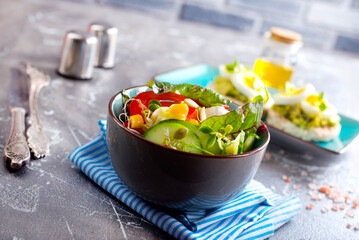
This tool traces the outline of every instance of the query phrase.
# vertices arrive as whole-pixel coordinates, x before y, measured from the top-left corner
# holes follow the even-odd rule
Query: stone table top
[[[200,63],[216,65],[236,59],[251,66],[261,50],[262,39],[231,30],[187,22],[165,21],[161,18],[124,9],[76,2],[35,0],[19,1],[2,0],[0,10],[0,29],[2,33],[0,40],[0,77],[2,84],[0,91],[0,150],[2,151],[9,132],[10,116],[8,108],[8,91],[10,83],[10,68],[25,60],[48,73],[52,78],[50,86],[43,89],[39,98],[39,109],[46,133],[50,140],[50,155],[40,160],[33,160],[30,165],[13,174],[0,164],[0,239],[172,239],[170,236],[147,221],[97,186],[66,158],[74,148],[87,142],[99,133],[97,121],[106,118],[108,100],[123,88],[147,83],[153,75],[173,69]],[[301,213],[277,231],[271,239],[359,239],[359,231],[346,228],[347,224],[356,225],[359,221],[359,217],[344,217],[350,206],[345,204],[345,210],[321,212],[322,207],[332,208],[333,202],[327,198],[315,201],[311,200],[309,183],[319,186],[332,184],[343,192],[359,188],[358,174],[359,170],[359,146],[357,142],[344,154],[335,159],[306,159],[272,142],[255,178],[273,191],[283,195],[296,195],[303,201],[303,208]],[[95,69],[93,79],[89,81],[77,81],[58,76],[55,72],[59,59],[63,37],[66,31],[73,29],[86,29],[89,23],[98,19],[108,21],[118,28],[119,32],[116,68],[109,70]],[[358,56],[334,52],[323,52],[304,47],[301,51],[298,68],[293,81],[300,83],[310,82],[323,91],[331,102],[335,104],[341,113],[359,120],[359,105],[357,101],[359,86],[358,76],[359,62]],[[312,202],[315,206],[309,212],[304,206]],[[290,184],[282,180],[283,174],[291,179]],[[350,193],[353,198],[359,193]],[[358,215],[359,210],[353,210]]]

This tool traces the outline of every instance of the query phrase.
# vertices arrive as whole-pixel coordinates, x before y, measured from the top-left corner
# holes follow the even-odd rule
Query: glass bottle
[[[295,32],[282,28],[272,27],[269,32],[265,33],[265,40],[263,49],[260,57],[256,60],[253,71],[260,77],[267,86],[275,88],[280,90],[284,90],[287,82],[289,82],[297,62],[297,54],[302,45],[302,36]]]

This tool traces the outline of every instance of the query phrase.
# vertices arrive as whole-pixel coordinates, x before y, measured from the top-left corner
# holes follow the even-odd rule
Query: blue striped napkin
[[[106,120],[101,120],[99,123],[102,133],[88,143],[75,149],[69,157],[73,163],[77,166],[91,179],[104,189],[145,218],[177,239],[189,240],[216,239],[265,239],[273,235],[275,230],[284,224],[297,214],[301,209],[301,205],[300,200],[296,197],[283,197],[273,193],[258,182],[253,179],[250,183],[239,197],[219,208],[215,209],[209,213],[200,211],[183,213],[183,217],[188,220],[197,227],[197,231],[190,231],[183,223],[173,216],[145,201],[139,197],[133,192],[120,180],[113,167],[107,150],[105,134],[106,124]]]

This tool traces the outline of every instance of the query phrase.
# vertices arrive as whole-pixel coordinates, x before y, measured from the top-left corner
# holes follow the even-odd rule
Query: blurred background
[[[78,2],[88,2],[131,9],[160,17],[168,21],[186,21],[197,22],[235,30],[244,34],[260,36],[272,26],[277,26],[287,28],[302,34],[304,41],[306,47],[311,47],[326,51],[331,50],[335,50],[359,54],[359,0],[195,0],[191,1],[187,0],[72,0]]]
[[[352,104],[357,101],[355,94],[348,94],[354,89],[359,89],[357,74],[359,67],[359,0],[184,0],[20,0],[16,1],[0,0],[0,29],[7,29],[0,39],[0,59],[9,66],[16,63],[21,59],[26,59],[50,72],[54,73],[59,61],[64,35],[69,30],[86,30],[90,23],[96,21],[105,21],[118,28],[116,67],[111,71],[94,70],[94,79],[101,79],[100,85],[107,81],[114,84],[113,88],[103,89],[105,95],[103,105],[107,104],[107,98],[112,95],[119,89],[146,83],[153,75],[176,69],[202,63],[206,63],[215,66],[231,62],[235,59],[251,68],[262,51],[264,43],[263,35],[273,26],[286,28],[300,33],[303,37],[303,47],[299,50],[298,62],[291,81],[299,86],[311,82],[318,90],[326,93],[326,97],[338,107],[343,114],[359,118],[359,107]]]

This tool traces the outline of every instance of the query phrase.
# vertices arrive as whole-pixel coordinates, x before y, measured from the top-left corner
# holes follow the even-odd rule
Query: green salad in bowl
[[[164,82],[150,81],[147,86],[153,90],[140,93],[132,98],[123,93],[124,108],[119,117],[123,124],[129,129],[141,135],[146,139],[166,147],[182,151],[201,154],[216,155],[233,155],[245,153],[251,150],[254,142],[260,137],[255,133],[262,124],[261,119],[263,111],[263,97],[260,95],[245,105],[231,110],[228,105],[230,100],[211,90],[196,85],[188,84],[181,84],[175,85]]]

